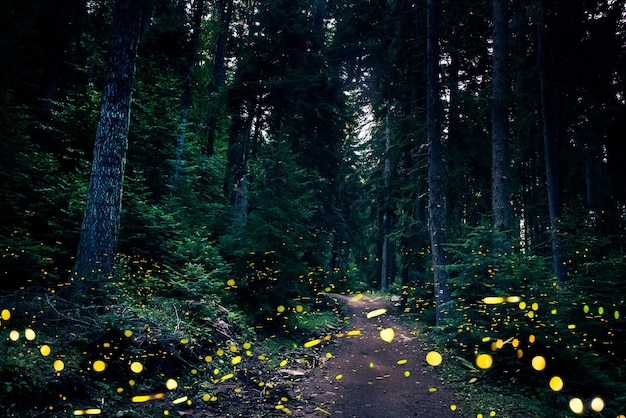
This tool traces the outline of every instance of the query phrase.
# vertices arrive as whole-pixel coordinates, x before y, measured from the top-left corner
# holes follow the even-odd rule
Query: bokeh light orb
[[[477,356],[476,360],[476,364],[479,368],[483,369],[486,369],[490,368],[493,364],[493,358],[488,354],[481,354]]]
[[[429,365],[433,366],[437,366],[441,364],[442,362],[442,355],[435,351],[432,351],[426,354],[426,361]]]

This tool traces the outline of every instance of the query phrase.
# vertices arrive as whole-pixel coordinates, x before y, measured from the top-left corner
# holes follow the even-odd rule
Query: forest
[[[394,314],[419,331],[421,340],[444,360],[433,370],[457,386],[459,408],[467,417],[622,417],[626,416],[626,5],[620,0],[121,0],[4,0],[0,20],[0,266],[0,415],[17,417],[90,415],[142,417],[185,414],[202,409],[226,417],[226,405],[240,404],[240,416],[291,416],[290,397],[272,377],[276,369],[296,360],[312,364],[334,346],[335,335],[351,328],[340,308],[324,295],[382,295],[394,303]]]

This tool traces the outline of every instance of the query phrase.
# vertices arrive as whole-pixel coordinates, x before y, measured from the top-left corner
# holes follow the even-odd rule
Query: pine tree
[[[112,276],[114,259],[116,254],[120,223],[122,192],[130,116],[130,107],[134,76],[136,55],[142,23],[146,21],[149,1],[119,0],[115,3],[109,62],[102,98],[100,117],[97,130],[92,170],[84,219],[73,272],[74,280],[71,293],[85,297],[100,281]]]

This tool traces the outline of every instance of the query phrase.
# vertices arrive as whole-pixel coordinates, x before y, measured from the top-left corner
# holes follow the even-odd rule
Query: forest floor
[[[329,360],[320,352],[321,365],[300,374],[297,369],[291,371],[293,376],[283,382],[286,401],[276,408],[276,404],[265,405],[265,412],[258,416],[266,416],[377,418],[397,418],[420,417],[436,418],[449,417],[463,417],[462,412],[456,406],[455,394],[437,374],[436,370],[425,362],[425,356],[428,351],[415,332],[399,322],[395,315],[385,314],[367,319],[366,313],[378,309],[387,308],[389,312],[393,311],[384,298],[356,297],[332,294],[327,295],[345,305],[349,321],[348,331],[358,331],[337,340],[337,344],[331,350],[332,356]],[[232,404],[217,415],[195,411],[193,417],[234,416],[253,416],[250,410],[243,412],[245,402]],[[381,329],[393,328],[395,335],[391,343],[381,339]],[[291,370],[282,370],[283,375],[289,374]]]

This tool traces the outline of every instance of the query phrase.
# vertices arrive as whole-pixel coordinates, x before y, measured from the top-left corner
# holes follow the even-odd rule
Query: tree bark
[[[492,113],[492,199],[493,227],[500,232],[510,230],[512,225],[512,212],[510,202],[510,183],[509,179],[510,165],[510,154],[508,138],[509,96],[508,51],[508,0],[493,0],[493,90]],[[496,247],[502,246],[496,243]]]
[[[133,83],[136,55],[142,23],[148,9],[146,0],[117,0],[115,4],[112,25],[112,34],[108,64],[102,96],[100,114],[96,135],[92,168],[85,211],[73,273],[72,295],[80,294],[87,297],[86,293],[98,286],[99,281],[112,276],[114,259],[116,253],[120,226],[124,170],[128,143],[128,134]]]
[[[450,291],[448,285],[448,273],[446,269],[448,261],[446,247],[446,212],[445,201],[441,119],[442,113],[439,86],[440,55],[439,40],[440,12],[440,0],[428,0],[427,35],[427,120],[428,154],[429,213],[429,227],[431,242],[431,251],[433,267],[436,316],[436,325],[441,325],[444,318],[447,314],[445,306],[450,299]]]
[[[538,51],[537,51],[540,88],[540,97],[542,116],[546,175],[551,237],[552,245],[553,267],[557,282],[564,282],[567,278],[567,270],[563,253],[559,231],[560,218],[562,214],[562,205],[560,191],[558,152],[559,132],[556,105],[553,96],[555,92],[551,79],[551,74],[546,58],[546,38],[544,18],[544,12],[541,0],[538,0],[537,33]]]

